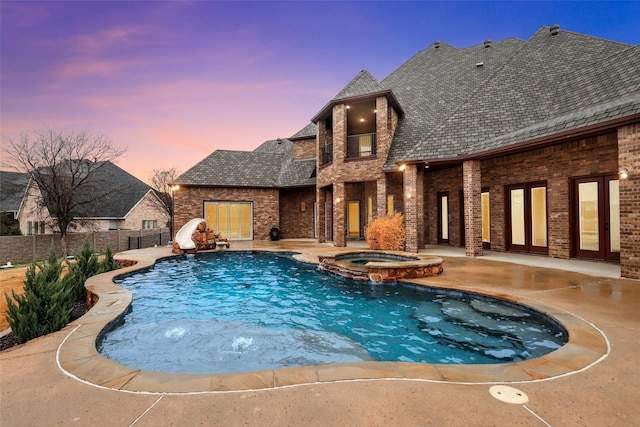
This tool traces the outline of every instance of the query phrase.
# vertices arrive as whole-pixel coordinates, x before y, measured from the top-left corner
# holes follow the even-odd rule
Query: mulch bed
[[[0,338],[0,351],[2,351],[15,346],[18,345],[15,335],[12,332]],[[74,321],[79,318],[83,316],[87,311],[86,306],[84,302],[76,302],[70,317],[70,322]]]

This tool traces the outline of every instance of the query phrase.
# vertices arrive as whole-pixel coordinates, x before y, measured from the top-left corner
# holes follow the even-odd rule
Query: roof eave
[[[379,96],[383,96],[387,97],[399,116],[404,115],[404,112],[392,90],[388,89],[387,90],[369,93],[368,94],[332,100],[323,107],[320,112],[315,115],[311,120],[311,122],[315,123],[329,116],[332,110],[335,105],[344,104],[350,102],[356,102],[378,97]]]

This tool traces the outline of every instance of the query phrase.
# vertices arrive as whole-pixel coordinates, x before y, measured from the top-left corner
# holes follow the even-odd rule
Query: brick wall
[[[461,234],[461,230],[463,226],[463,217],[460,210],[461,205],[460,194],[463,188],[462,173],[462,167],[457,167],[434,171],[427,170],[425,174],[424,213],[425,241],[429,244],[438,244],[438,193],[448,193],[448,207],[451,220],[449,224],[449,245],[458,247],[464,246]]]
[[[316,157],[316,137],[309,138],[293,141],[293,159],[307,159]]]
[[[183,186],[178,190],[174,192],[174,205],[173,232],[175,233],[192,218],[204,218],[204,201],[253,202],[253,240],[269,240],[271,227],[280,227],[279,198],[279,191],[275,189],[232,188],[193,187]]]
[[[570,234],[570,226],[571,178],[592,175],[614,173],[618,170],[617,161],[617,133],[611,133],[606,135],[578,140],[516,154],[488,160],[482,162],[482,187],[490,187],[491,233],[491,249],[501,251],[506,249],[507,238],[505,228],[505,186],[515,184],[542,181],[547,181],[548,252],[550,257],[567,258],[571,257]]]
[[[640,279],[640,123],[623,127],[618,130],[619,146],[618,160],[620,168],[625,168],[628,173],[628,178],[620,180],[620,201],[621,209],[620,214],[621,236],[621,277]]]
[[[282,238],[314,238],[314,206],[316,199],[316,194],[315,187],[309,187],[307,188],[285,189],[280,190],[280,203],[279,207],[280,213],[280,229]]]
[[[483,254],[482,231],[481,187],[481,166],[479,160],[464,161],[463,168],[463,185],[464,211],[461,220],[464,224],[465,230],[465,239],[464,240],[467,256],[480,256]]]

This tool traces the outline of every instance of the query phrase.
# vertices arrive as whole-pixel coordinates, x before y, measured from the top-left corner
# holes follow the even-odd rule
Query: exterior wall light
[[[172,185],[170,188],[172,192],[177,190],[181,188],[180,187],[179,185]]]
[[[340,197],[337,197],[335,200],[336,203],[340,203],[341,200]]]
[[[406,164],[402,164],[399,166],[399,170],[401,171],[404,171],[406,168]]]
[[[408,198],[406,199],[411,199],[411,197],[412,197],[410,192],[408,192],[406,196]]]
[[[366,119],[362,118],[361,117],[360,122],[364,122],[365,120]]]
[[[619,176],[620,179],[626,179],[629,177],[629,173],[627,169],[627,168],[624,167],[620,169]]]

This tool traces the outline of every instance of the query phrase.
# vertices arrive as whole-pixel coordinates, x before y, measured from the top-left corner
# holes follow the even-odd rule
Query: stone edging
[[[114,284],[112,280],[115,276],[151,266],[159,259],[167,256],[144,256],[141,250],[136,264],[126,268],[94,276],[87,281],[86,286],[90,293],[98,296],[98,301],[86,315],[67,326],[68,334],[58,349],[57,355],[59,368],[73,378],[99,387],[137,393],[160,393],[167,394],[221,392],[268,389],[298,385],[342,381],[381,379],[399,379],[471,384],[521,382],[548,380],[582,371],[604,359],[609,354],[609,344],[603,333],[589,323],[569,313],[533,302],[500,294],[500,298],[513,300],[553,317],[569,331],[569,342],[562,347],[540,358],[511,363],[478,365],[457,365],[392,362],[357,362],[286,368],[245,373],[198,375],[143,371],[118,364],[98,353],[96,349],[96,341],[101,332],[126,312],[133,299],[130,292]],[[298,258],[308,262],[311,257],[305,255]]]

